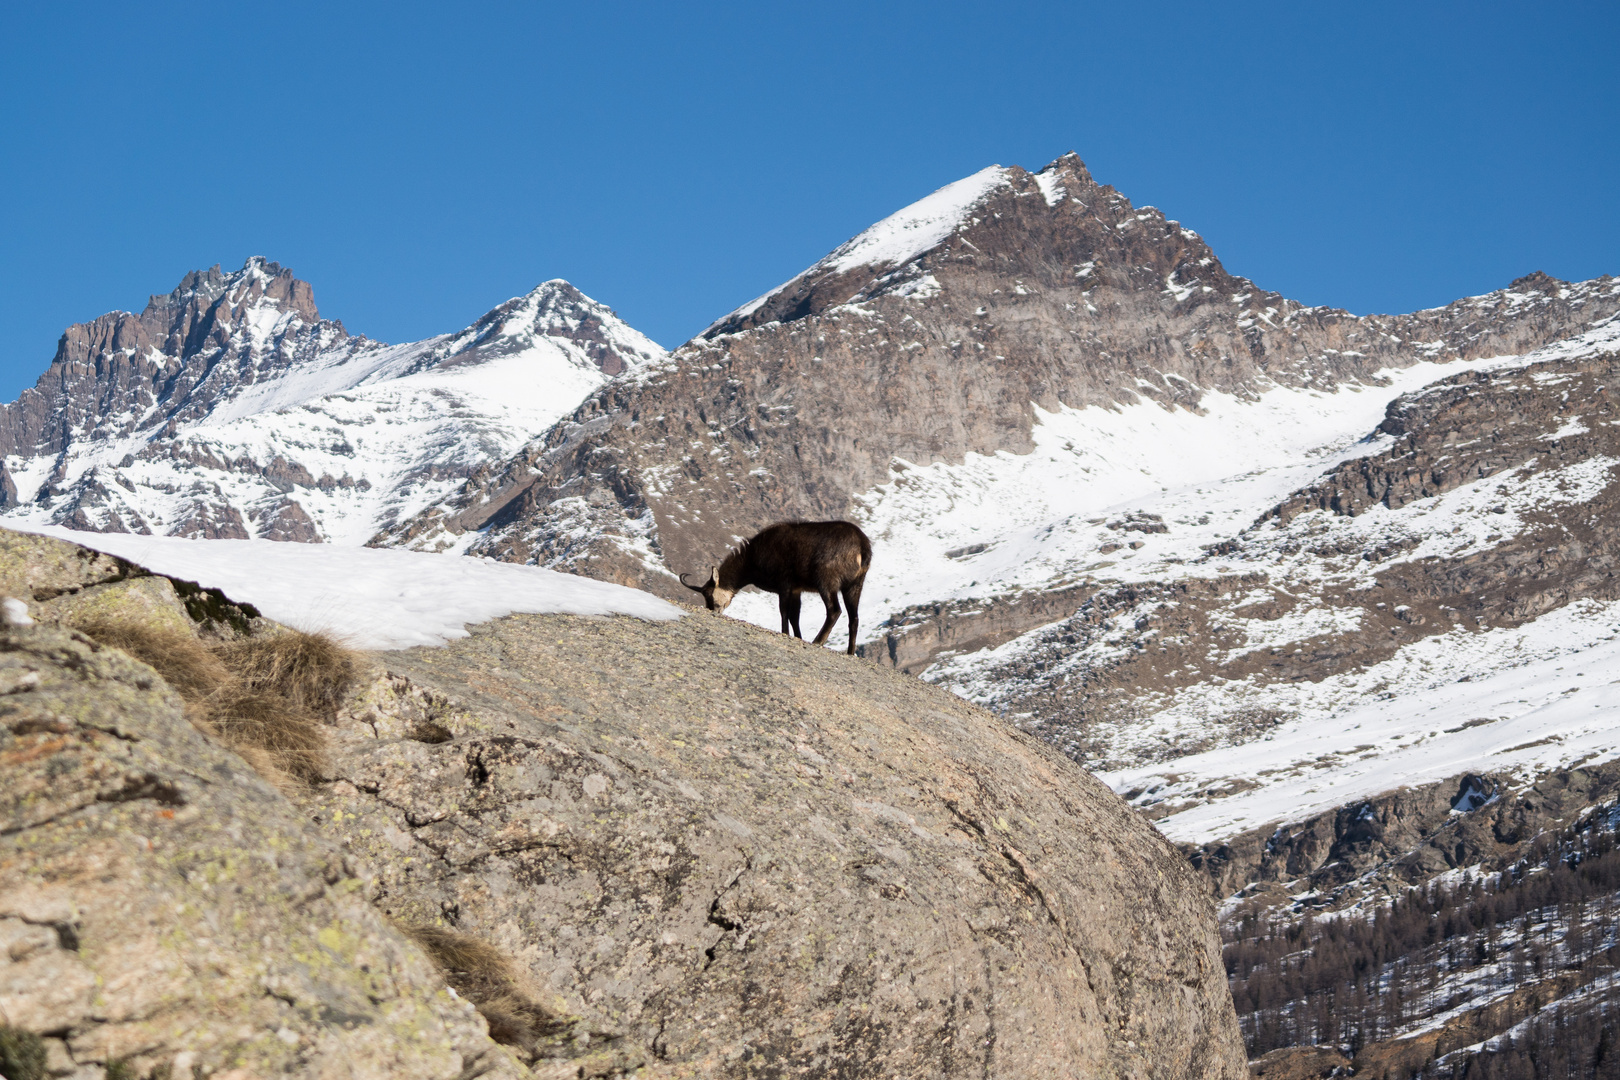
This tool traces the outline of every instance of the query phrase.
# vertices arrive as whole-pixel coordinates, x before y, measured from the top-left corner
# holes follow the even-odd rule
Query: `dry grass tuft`
[[[276,694],[306,711],[325,716],[334,714],[345,692],[356,678],[354,655],[330,637],[298,631],[288,631],[272,636],[239,639],[218,646],[219,655],[244,683],[257,690]]]
[[[488,1023],[491,1039],[534,1055],[538,1041],[569,1031],[572,1022],[555,1014],[533,998],[509,959],[495,947],[467,935],[437,927],[403,927],[404,932],[422,947],[442,972],[448,984],[477,1008]]]
[[[74,628],[101,644],[118,649],[150,666],[183,697],[190,711],[194,704],[205,701],[234,682],[232,673],[216,653],[196,637],[134,622],[87,621],[75,624]]]
[[[357,672],[353,655],[328,637],[292,631],[260,639],[246,639],[210,646],[194,637],[133,622],[84,622],[75,628],[99,643],[116,648],[153,667],[182,697],[191,723],[222,740],[274,784],[285,787],[290,777],[309,782],[319,776],[325,764],[323,722],[331,717]]]
[[[250,748],[266,755],[278,771],[306,781],[313,781],[321,775],[326,762],[322,719],[296,702],[270,691],[260,690],[243,683],[236,683],[208,702],[208,721],[221,738],[234,748]]]
[[[7,1026],[0,1026],[0,1075],[13,1080],[47,1080],[51,1075],[47,1067],[47,1052],[41,1039],[32,1032]]]

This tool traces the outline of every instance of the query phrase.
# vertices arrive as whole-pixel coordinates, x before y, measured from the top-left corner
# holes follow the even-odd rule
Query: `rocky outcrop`
[[[934,603],[908,608],[884,621],[881,635],[876,641],[858,646],[858,654],[908,674],[921,674],[942,654],[974,652],[996,647],[1032,629],[1050,624],[1071,615],[1096,589],[1090,585],[1042,591],[1033,591],[1008,597]]]
[[[1192,865],[1209,878],[1214,892],[1221,897],[1265,897],[1288,902],[1294,893],[1310,893],[1313,907],[1332,907],[1367,894],[1423,884],[1440,874],[1467,868],[1477,874],[1498,871],[1522,858],[1529,843],[1574,824],[1594,806],[1612,802],[1620,793],[1620,761],[1553,771],[1525,783],[1514,778],[1467,774],[1420,787],[1402,788],[1319,815],[1198,846],[1186,845]]]
[[[303,352],[347,338],[340,325],[320,321],[310,286],[274,262],[254,258],[237,273],[223,274],[218,266],[188,274],[169,295],[153,295],[142,313],[114,312],[65,330],[48,371],[15,402],[0,408],[0,447],[5,455],[52,455],[61,453],[73,440],[93,434],[104,438],[143,425],[149,428],[205,414],[211,404],[240,381],[251,381]],[[268,341],[256,340],[248,321],[261,310],[269,313],[274,330]]]
[[[522,1075],[514,1061],[488,1038],[479,1014],[448,991],[430,961],[367,901],[369,884],[355,876],[341,849],[315,833],[295,806],[229,752],[186,722],[179,697],[150,668],[50,620],[65,615],[146,619],[166,626],[189,625],[181,599],[166,578],[129,575],[130,567],[58,542],[29,538],[6,546],[2,571],[9,591],[22,584],[55,597],[35,606],[38,624],[0,629],[0,1028],[12,1042],[40,1050],[51,1075],[196,1076],[345,1076],[385,1078]]]
[[[1182,856],[1097,782],[1058,754],[947,694],[899,675],[730,620],[699,615],[668,624],[534,615],[499,619],[446,648],[387,655],[371,687],[352,702],[334,749],[334,781],[314,800],[312,818],[377,880],[379,906],[401,921],[443,925],[494,943],[522,964],[574,1022],[568,1043],[541,1052],[541,1072],[655,1066],[683,1076],[1235,1076],[1244,1071],[1206,898]]]

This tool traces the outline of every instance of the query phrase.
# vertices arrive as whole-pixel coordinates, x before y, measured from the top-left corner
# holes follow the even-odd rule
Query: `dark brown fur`
[[[858,527],[846,521],[803,522],[793,521],[772,524],[738,546],[719,566],[712,568],[707,582],[701,586],[682,583],[703,595],[709,611],[724,611],[737,591],[750,585],[778,595],[783,632],[800,637],[800,596],[807,591],[821,596],[828,615],[813,644],[824,645],[840,614],[839,594],[848,608],[850,625],[848,653],[854,655],[858,626],[858,604],[872,553],[870,541]]]

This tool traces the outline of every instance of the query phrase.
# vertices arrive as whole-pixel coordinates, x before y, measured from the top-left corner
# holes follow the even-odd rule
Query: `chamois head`
[[[707,609],[712,612],[724,612],[734,597],[735,591],[726,589],[720,586],[718,573],[719,567],[711,567],[711,572],[706,583],[697,586],[687,581],[684,574],[679,578],[682,584],[703,596]]]

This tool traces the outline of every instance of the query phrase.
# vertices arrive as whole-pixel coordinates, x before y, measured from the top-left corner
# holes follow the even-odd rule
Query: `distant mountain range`
[[[69,329],[46,376],[3,413],[5,520],[105,530],[396,545],[535,563],[683,597],[675,573],[709,565],[733,542],[782,517],[856,519],[877,544],[862,611],[867,655],[986,704],[1092,767],[1188,851],[1235,914],[1261,909],[1285,923],[1311,908],[1365,904],[1402,886],[1500,870],[1620,796],[1620,587],[1613,573],[1620,553],[1620,280],[1568,283],[1535,272],[1495,292],[1412,314],[1362,316],[1293,302],[1228,273],[1197,233],[1097,182],[1072,154],[1037,172],[991,167],[904,208],[668,355],[564,282],[548,282],[453,336],[383,347],[318,318],[309,287],[270,262],[192,275],[138,316],[118,313]],[[1555,992],[1476,1016],[1460,988],[1451,1005],[1413,1012],[1374,1040],[1395,1061],[1422,1032],[1511,1026],[1565,998]],[[1287,999],[1245,1017],[1256,1051],[1317,1038],[1277,1034]],[[774,628],[774,600],[745,594],[732,611]],[[1478,971],[1459,959],[1444,975],[1463,988]]]
[[[463,331],[392,347],[347,333],[341,323],[320,319],[310,286],[276,264],[256,257],[235,273],[191,272],[168,296],[154,296],[141,314],[114,313],[68,328],[45,375],[0,413],[5,512],[12,520],[59,524],[84,530],[359,544],[441,500],[487,462],[509,456],[610,378],[664,359],[662,349],[564,281],[551,281],[500,305]]]

